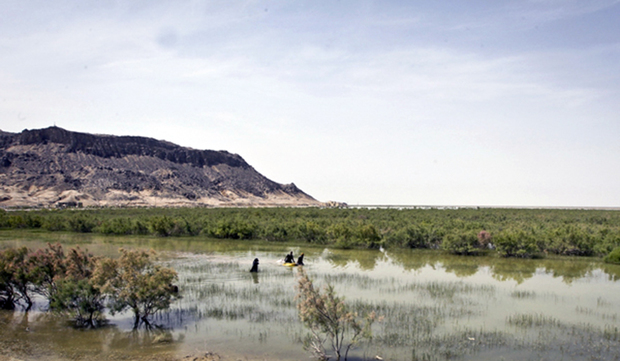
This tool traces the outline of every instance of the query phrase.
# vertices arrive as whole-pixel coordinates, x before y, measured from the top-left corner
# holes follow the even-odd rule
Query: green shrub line
[[[492,252],[504,257],[538,258],[550,254],[574,256],[595,256],[604,257],[620,245],[620,212],[611,210],[523,209],[470,208],[454,209],[378,209],[278,208],[121,208],[115,209],[18,210],[10,211],[0,210],[0,229],[40,229],[50,231],[93,233],[109,235],[202,236],[224,239],[251,240],[264,240],[270,242],[300,242],[345,249],[354,248],[416,248],[441,249],[455,254],[470,255]]]

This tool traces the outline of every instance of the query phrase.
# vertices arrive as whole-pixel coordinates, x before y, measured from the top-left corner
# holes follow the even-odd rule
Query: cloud
[[[97,133],[145,135],[197,148],[224,149],[240,154],[258,170],[277,181],[294,182],[320,199],[406,203],[442,203],[533,204],[542,194],[546,202],[577,202],[577,198],[563,198],[568,190],[587,184],[613,184],[614,171],[604,172],[593,166],[615,169],[614,153],[619,150],[612,135],[618,134],[618,44],[610,34],[603,42],[591,43],[588,39],[604,39],[593,31],[580,43],[564,35],[574,18],[589,25],[590,16],[616,12],[616,1],[577,2],[555,1],[494,3],[308,2],[217,1],[203,2],[82,3],[69,1],[60,4],[8,2],[0,31],[0,128],[14,131],[57,124],[70,129]],[[608,200],[589,197],[607,205],[620,198],[616,191]],[[564,180],[572,178],[552,195],[543,194]],[[579,172],[582,168],[604,180],[593,181]],[[613,29],[613,22],[601,22]]]

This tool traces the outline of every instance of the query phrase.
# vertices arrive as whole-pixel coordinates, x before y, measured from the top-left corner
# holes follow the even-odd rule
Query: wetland
[[[125,236],[22,230],[0,231],[0,249],[23,246],[33,250],[45,247],[47,243],[61,243],[65,249],[78,246],[96,255],[118,257],[118,248],[155,249],[161,264],[176,270],[181,298],[153,318],[154,327],[134,330],[131,312],[108,315],[106,326],[94,329],[75,329],[60,315],[45,310],[45,302],[37,299],[31,311],[1,311],[0,318],[1,357],[33,360],[182,359],[189,355],[210,355],[232,360],[292,360],[309,359],[310,355],[303,347],[309,332],[300,322],[296,306],[297,271],[295,267],[283,267],[280,262],[286,253],[305,254],[305,270],[318,287],[329,284],[359,314],[374,310],[383,319],[373,324],[373,338],[353,346],[348,360],[618,360],[620,345],[620,266],[603,263],[599,257],[571,257],[551,255],[541,259],[500,258],[494,253],[465,257],[438,250],[397,248],[343,249],[330,245],[218,239],[202,236],[188,237]],[[254,258],[260,259],[259,273],[249,273]]]

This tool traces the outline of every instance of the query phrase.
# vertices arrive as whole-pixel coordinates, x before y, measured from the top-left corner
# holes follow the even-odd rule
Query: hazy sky
[[[530,206],[620,206],[620,0],[440,1],[104,1],[46,1],[3,0],[0,9],[0,129],[13,132],[56,125],[72,131],[154,137],[197,149],[226,150],[240,155],[258,171],[278,183],[293,183],[320,201],[336,200],[354,204]]]

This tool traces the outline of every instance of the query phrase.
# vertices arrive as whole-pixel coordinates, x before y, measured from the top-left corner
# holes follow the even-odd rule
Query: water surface
[[[42,311],[46,304],[39,299],[35,312],[1,312],[0,317],[0,338],[15,340],[16,354],[35,359],[86,359],[84,355],[126,358],[163,354],[182,356],[210,351],[238,359],[299,360],[308,358],[302,342],[309,332],[299,323],[295,304],[297,269],[281,266],[280,261],[288,251],[305,252],[306,271],[318,286],[329,283],[360,313],[374,310],[385,318],[373,327],[374,339],[354,348],[349,359],[420,360],[496,360],[502,358],[506,360],[617,360],[620,348],[620,281],[620,267],[603,264],[595,258],[560,258],[537,260],[500,259],[494,256],[462,257],[448,255],[435,251],[385,250],[336,250],[239,241],[227,241],[191,238],[119,237],[65,234],[0,232],[0,248],[25,245],[33,249],[45,246],[46,242],[61,242],[68,248],[79,246],[99,255],[116,256],[119,247],[155,248],[159,253],[161,262],[179,272],[179,286],[183,297],[154,319],[159,329],[132,331],[131,314],[109,316],[109,326],[96,330],[74,330],[61,317]],[[260,258],[259,274],[248,273],[254,258]]]

